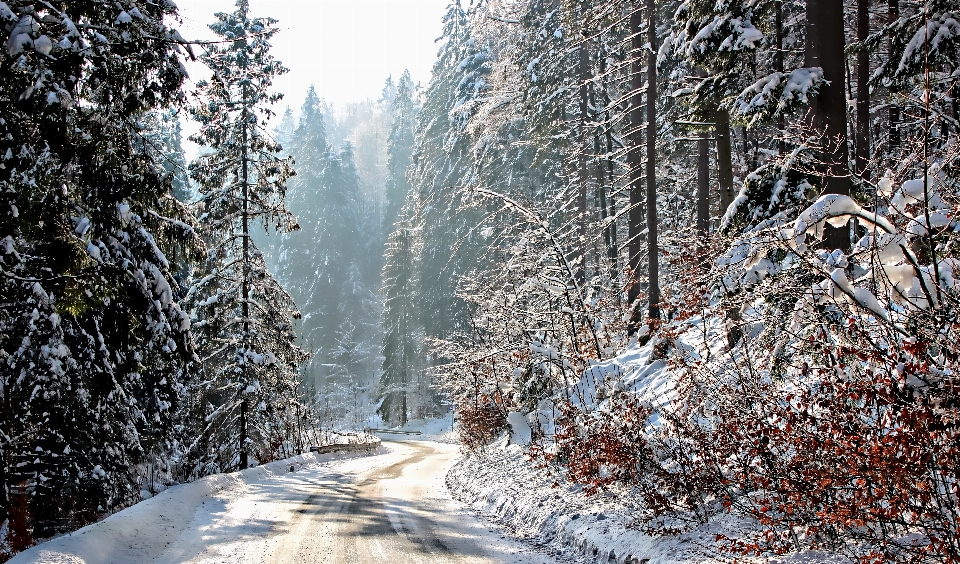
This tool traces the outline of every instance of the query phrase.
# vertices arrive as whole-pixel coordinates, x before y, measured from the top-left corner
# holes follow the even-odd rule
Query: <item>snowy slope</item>
[[[645,534],[633,526],[629,497],[610,494],[584,495],[580,486],[567,483],[564,477],[553,473],[528,457],[523,447],[509,443],[505,437],[483,451],[460,460],[447,475],[447,486],[454,496],[490,520],[506,528],[517,537],[548,548],[573,560],[625,564],[698,564],[730,562],[717,553],[713,540],[718,533],[730,533],[735,524],[732,519],[715,522],[695,528],[681,535],[658,537]],[[776,564],[825,563],[848,562],[840,556],[809,551],[781,559],[761,559],[741,558],[737,561]]]
[[[523,440],[516,440],[530,430],[512,416],[513,437],[505,436],[479,452],[465,456],[451,470],[447,478],[448,488],[457,499],[473,508],[485,517],[511,530],[516,536],[550,548],[571,558],[585,558],[589,561],[631,564],[684,564],[728,562],[717,551],[714,541],[718,533],[729,535],[752,526],[730,515],[675,536],[651,536],[639,531],[633,516],[638,508],[632,504],[629,489],[586,496],[581,486],[569,483],[559,470],[529,456]],[[633,345],[615,358],[592,365],[574,387],[573,401],[589,409],[596,407],[597,387],[604,386],[636,394],[642,401],[664,406],[674,397],[677,374],[664,362],[651,357],[656,343],[652,341],[644,346]],[[708,346],[715,356],[723,346],[721,327],[717,322],[705,332],[696,326],[701,321],[693,319],[689,330],[674,345],[701,355]],[[765,562],[783,564],[847,562],[840,556],[807,551],[781,559],[762,559],[738,558],[738,562]],[[529,416],[539,418],[542,429],[553,429],[550,411],[542,411]]]

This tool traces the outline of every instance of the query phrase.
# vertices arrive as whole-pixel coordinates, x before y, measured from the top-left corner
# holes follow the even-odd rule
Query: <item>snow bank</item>
[[[731,560],[719,554],[715,540],[718,534],[737,537],[756,528],[755,524],[733,514],[721,514],[709,522],[674,536],[653,536],[644,533],[637,523],[637,498],[627,486],[587,497],[582,486],[567,481],[562,469],[530,457],[526,446],[522,445],[527,422],[551,416],[548,410],[528,414],[526,422],[516,413],[510,413],[508,419],[512,431],[491,445],[458,461],[447,475],[447,486],[454,497],[521,538],[567,554],[575,561],[662,564],[720,563]],[[605,398],[616,392],[630,393],[648,405],[665,406],[675,399],[678,373],[669,363],[653,354],[664,343],[656,336],[642,346],[635,343],[614,358],[592,364],[571,387],[571,401],[584,410],[602,409]],[[687,319],[688,329],[679,331],[672,344],[673,352],[694,359],[709,355],[717,359],[726,347],[726,327],[721,319],[711,317]],[[804,551],[779,559],[769,557],[739,558],[740,562],[795,564],[815,562],[830,563],[846,561],[838,555]],[[743,338],[751,338],[752,331],[746,331]],[[750,317],[751,309],[743,315]]]
[[[730,561],[717,554],[714,541],[718,533],[730,533],[735,524],[733,518],[725,516],[676,536],[650,536],[637,529],[633,518],[629,492],[584,496],[581,486],[567,483],[561,475],[528,458],[525,449],[503,437],[494,444],[457,462],[447,474],[447,486],[452,496],[523,539],[568,555],[577,560],[626,564],[672,564],[717,563]],[[741,562],[762,562],[770,564],[837,563],[846,561],[837,555],[806,551],[782,559],[760,558],[741,558]]]
[[[358,456],[354,454],[323,454],[309,453],[234,473],[208,476],[194,482],[172,487],[153,497],[117,513],[99,522],[36,546],[15,556],[8,564],[92,564],[109,562],[117,554],[129,555],[131,561],[152,561],[159,555],[187,528],[200,506],[215,496],[232,497],[231,492],[242,492],[251,484],[273,479],[290,471],[313,467],[325,462]]]
[[[700,561],[709,554],[699,539],[713,540],[713,536],[700,531],[676,537],[665,538],[651,537],[629,527],[631,520],[629,509],[612,496],[585,497],[580,487],[564,483],[562,478],[528,460],[520,446],[510,443],[504,438],[481,452],[460,460],[448,473],[447,486],[454,497],[507,528],[520,537],[561,552],[578,554],[602,562],[663,564]]]

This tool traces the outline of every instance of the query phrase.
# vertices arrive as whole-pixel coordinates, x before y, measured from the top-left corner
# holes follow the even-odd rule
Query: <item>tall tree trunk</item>
[[[10,484],[9,483],[7,470],[8,466],[7,457],[7,445],[5,442],[0,448],[0,523],[7,521],[8,515],[9,502],[8,493]],[[4,401],[6,414],[11,414],[8,401]],[[9,430],[6,425],[2,430],[6,436]],[[5,394],[4,400],[7,399]]]
[[[888,109],[888,125],[889,129],[888,146],[890,157],[897,158],[896,152],[900,147],[900,141],[899,124],[901,120],[900,111],[900,107],[894,103],[891,96]],[[888,9],[887,13],[889,25],[898,20],[900,15],[899,4],[899,0],[888,0]],[[888,54],[892,49],[892,40],[888,44]]]
[[[813,105],[813,126],[822,146],[820,155],[823,163],[823,194],[850,194],[850,174],[848,161],[846,99],[844,88],[846,82],[844,44],[843,3],[835,0],[807,0],[807,40],[805,55],[808,67],[822,67],[826,83],[821,87]],[[827,248],[844,249],[849,247],[849,228],[845,226],[835,228],[827,225],[824,242]]]
[[[583,286],[585,280],[587,249],[587,234],[586,230],[587,214],[587,196],[589,172],[586,155],[588,134],[587,130],[588,114],[588,107],[589,54],[587,48],[588,42],[584,39],[579,50],[578,64],[579,76],[579,137],[577,145],[579,156],[579,185],[577,197],[577,204],[578,216],[577,227],[578,249],[579,255],[576,268],[576,277],[578,285]]]
[[[644,57],[643,59],[644,39],[642,35],[643,23],[641,0],[635,0],[630,18],[631,48],[631,94],[629,100],[630,129],[629,144],[627,155],[630,183],[630,203],[628,239],[629,264],[634,278],[628,293],[628,306],[631,310],[630,321],[628,325],[628,333],[634,335],[639,328],[641,315],[638,300],[640,292],[639,275],[643,250],[641,233],[645,220],[643,206],[644,202],[641,149],[642,144],[641,137],[643,114],[641,100],[644,78],[643,73]]]
[[[593,138],[594,144],[597,204],[599,208],[601,221],[604,226],[603,231],[604,242],[611,268],[611,278],[615,279],[617,275],[617,251],[612,230],[616,223],[611,221],[611,225],[606,224],[608,217],[613,217],[608,212],[607,190],[604,165],[603,148],[599,129],[595,128]],[[606,124],[606,121],[601,120],[598,108],[600,104],[595,85],[590,90],[590,101],[596,112],[594,119],[597,124],[602,123]],[[605,69],[602,52],[599,57],[600,73],[603,76]]]
[[[245,398],[241,400],[239,420],[240,429],[239,448],[240,448],[239,459],[239,465],[241,470],[248,468],[248,457],[246,440],[247,416],[247,401]]]
[[[733,201],[733,178],[732,155],[732,143],[729,112],[723,108],[715,110],[715,119],[718,173],[719,191],[719,213],[721,217],[725,214],[728,208]]]
[[[870,76],[869,54],[865,51],[858,54],[857,65],[857,128],[855,173],[863,179],[869,179],[867,168],[870,157],[870,96],[868,83]],[[869,34],[869,16],[870,0],[858,0],[857,38],[861,41],[865,40]]]
[[[605,135],[607,156],[604,160],[606,161],[607,184],[612,190],[616,183],[615,163],[611,155],[613,154],[614,146],[613,136],[608,125]],[[615,263],[619,261],[619,247],[618,226],[617,221],[613,220],[610,224],[611,252]],[[608,217],[615,218],[617,216],[615,199],[612,197],[608,199]],[[605,112],[605,123],[610,124],[610,116],[609,112]]]
[[[401,383],[402,387],[400,395],[400,426],[407,424],[407,387],[409,382],[410,360],[407,347],[407,342],[409,330],[409,320],[405,307],[401,314],[400,322],[401,322],[400,330],[401,338],[400,344],[401,348],[401,372],[402,376]]]
[[[775,32],[776,48],[774,56],[774,62],[775,72],[784,73],[784,60],[783,41],[784,37],[783,28],[783,4],[782,0],[777,0],[776,4],[775,23]],[[786,149],[786,145],[784,137],[785,121],[783,117],[778,118],[778,128],[779,134],[777,142],[778,153],[782,155]]]
[[[607,184],[612,190],[616,183],[615,164],[612,156],[614,148],[614,143],[611,124],[611,118],[609,110],[610,101],[608,96],[604,92],[604,120],[606,157],[603,159],[606,164]],[[610,240],[611,249],[610,252],[614,270],[617,271],[619,260],[619,247],[618,228],[616,219],[616,210],[614,198],[610,197],[607,203],[608,209],[607,216],[613,218],[609,226]],[[601,76],[606,71],[605,66],[601,66]]]
[[[710,132],[705,130],[699,133],[700,138],[697,142],[698,155],[697,160],[698,167],[697,172],[697,230],[699,235],[704,236],[708,235],[710,227],[710,196],[709,192],[710,180]],[[697,77],[704,78],[708,75],[703,69],[694,69],[694,73]]]
[[[250,263],[249,240],[249,181],[248,158],[248,122],[247,91],[245,86],[243,92],[242,121],[242,153],[241,157],[242,165],[242,235],[243,257],[242,304],[243,326],[243,347],[245,355],[249,347],[249,281]],[[240,426],[240,469],[246,469],[248,466],[246,412],[247,408],[247,403],[245,397],[241,403]]]
[[[704,131],[700,133],[700,138],[697,142],[698,150],[697,204],[697,228],[698,232],[701,236],[705,236],[709,233],[710,213],[709,184],[710,186],[710,149],[709,132]]]
[[[646,198],[646,213],[648,253],[648,314],[651,319],[660,319],[659,259],[656,173],[657,103],[657,33],[656,0],[647,0],[647,36],[649,47],[647,58],[647,94],[646,99],[647,111]]]

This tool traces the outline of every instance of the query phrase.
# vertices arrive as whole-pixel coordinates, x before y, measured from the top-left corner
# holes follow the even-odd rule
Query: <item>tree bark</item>
[[[700,236],[705,236],[709,234],[710,224],[710,196],[709,192],[710,180],[710,132],[705,130],[699,133],[700,138],[697,142],[698,155],[697,160],[698,167],[697,172],[697,231]],[[702,69],[694,69],[695,76],[702,78],[706,77],[706,72]]]
[[[807,67],[822,67],[826,83],[820,89],[812,108],[813,128],[821,143],[820,153],[823,169],[822,193],[848,195],[850,191],[850,174],[848,161],[846,99],[844,88],[846,82],[844,44],[843,3],[832,0],[807,0],[807,33],[805,55]],[[847,226],[836,228],[827,225],[824,243],[827,248],[846,249],[850,243],[849,230]]]
[[[401,314],[401,325],[400,329],[401,337],[401,371],[402,377],[401,382],[402,388],[400,394],[400,415],[399,419],[401,427],[407,423],[407,404],[406,391],[408,386],[409,380],[410,361],[406,345],[409,329],[408,318],[405,310]]]
[[[615,221],[611,221],[611,225],[607,225],[608,217],[612,217],[612,213],[608,213],[607,187],[606,187],[604,162],[609,157],[602,157],[604,149],[601,141],[599,129],[595,129],[593,137],[594,145],[596,182],[597,186],[596,192],[597,204],[599,208],[601,221],[604,226],[603,232],[604,242],[610,265],[610,271],[611,279],[615,279],[617,275],[617,253],[614,229],[615,229]],[[596,86],[590,89],[590,100],[594,108],[599,108],[600,102],[596,92]],[[601,76],[606,71],[602,52],[598,60]],[[601,120],[598,109],[594,122],[607,124],[607,120]]]
[[[863,179],[869,179],[869,172],[867,168],[870,157],[870,95],[868,83],[870,76],[869,54],[861,51],[858,55],[857,64],[857,125],[856,156],[855,173]],[[857,37],[859,41],[865,40],[869,35],[869,16],[870,0],[858,0],[858,18]]]
[[[242,399],[240,407],[240,414],[239,421],[240,427],[239,450],[239,465],[241,470],[248,468],[248,457],[246,440],[247,438],[247,424],[246,420],[247,410],[247,403],[246,399]]]
[[[783,4],[782,0],[777,0],[776,4],[775,23],[775,32],[776,50],[774,56],[774,62],[775,72],[784,73],[783,29]],[[778,118],[778,126],[779,134],[777,142],[778,153],[782,155],[786,149],[786,145],[784,137],[785,121],[783,117]]]
[[[615,164],[611,156],[613,154],[614,146],[610,114],[609,110],[610,100],[605,91],[603,95],[604,103],[604,120],[606,156],[602,159],[606,162],[607,185],[612,188],[616,183]],[[619,255],[619,243],[617,221],[613,219],[609,225],[610,243],[610,252],[614,271],[618,271]],[[608,208],[607,217],[616,218],[615,200],[612,196],[607,203]],[[601,53],[600,60],[600,74],[604,77],[606,70],[605,54]]]
[[[894,103],[891,96],[888,109],[888,125],[889,129],[888,146],[890,155],[893,159],[897,157],[896,152],[900,147],[900,143],[899,124],[901,120],[900,111],[900,107]],[[898,20],[900,15],[899,4],[899,0],[888,0],[888,9],[887,13],[889,25]],[[892,52],[892,41],[888,43],[888,58],[890,50]]]
[[[6,521],[8,517],[9,497],[8,499],[9,483],[7,469],[8,466],[6,452],[8,446],[4,445],[0,447],[0,524]]]
[[[242,145],[241,149],[242,179],[242,240],[243,264],[242,271],[243,275],[242,286],[243,343],[244,355],[249,347],[249,274],[250,270],[249,235],[249,181],[248,158],[248,132],[247,128],[248,120],[247,91],[244,85],[243,90],[242,121]],[[246,415],[247,403],[245,397],[241,403],[240,426],[240,469],[246,469],[248,465]],[[246,394],[245,388],[240,394]],[[245,363],[242,371],[246,372]]]
[[[590,175],[586,156],[588,135],[587,128],[589,106],[588,101],[589,59],[586,39],[584,39],[579,50],[578,68],[579,72],[579,141],[578,145],[579,161],[579,185],[577,199],[578,220],[577,225],[578,249],[579,255],[576,268],[576,277],[578,285],[582,287],[585,281],[587,249],[587,235],[586,231],[588,179]]]
[[[732,145],[729,112],[724,109],[717,109],[715,113],[715,119],[717,155],[719,190],[719,213],[721,217],[725,214],[728,208],[733,201]]]
[[[651,319],[660,319],[659,259],[656,174],[657,103],[657,33],[656,0],[647,0],[647,35],[649,46],[647,58],[647,120],[646,199],[646,207],[648,270],[648,314]]]
[[[628,240],[628,259],[633,278],[628,294],[628,307],[631,313],[628,331],[630,335],[636,334],[640,324],[640,306],[636,303],[640,293],[639,275],[643,249],[640,235],[645,221],[643,206],[644,201],[641,151],[642,142],[641,137],[643,114],[641,102],[641,93],[644,81],[643,70],[644,60],[643,56],[644,40],[642,35],[643,23],[641,0],[635,0],[630,18],[631,48],[631,93],[629,101],[630,128],[629,143],[627,154],[628,171],[630,180],[630,202]]]
[[[709,233],[710,213],[709,184],[710,186],[710,149],[709,132],[705,131],[700,133],[700,138],[697,143],[698,147],[697,224],[697,231],[701,236],[705,236]]]

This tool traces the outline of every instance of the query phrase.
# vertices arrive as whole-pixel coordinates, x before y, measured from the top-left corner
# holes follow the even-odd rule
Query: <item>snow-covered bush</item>
[[[860,561],[956,561],[960,554],[955,525],[960,514],[956,481],[960,466],[957,446],[960,387],[956,374],[958,356],[956,259],[944,253],[953,248],[957,227],[955,182],[933,169],[927,180],[913,179],[897,185],[888,177],[879,182],[877,213],[863,208],[848,196],[824,195],[790,221],[768,221],[742,235],[717,262],[718,290],[739,292],[739,343],[712,358],[677,345],[672,352],[678,375],[675,400],[646,420],[621,400],[573,428],[590,430],[575,444],[601,450],[616,440],[614,452],[621,452],[632,432],[629,481],[638,486],[651,527],[668,532],[679,522],[699,522],[725,508],[755,522],[754,534],[719,538],[725,549],[742,554],[782,553],[803,547],[839,550]],[[848,250],[821,248],[825,224],[842,225],[856,218],[860,240]],[[572,464],[570,477],[601,483],[615,476],[623,461],[592,467],[593,475]],[[730,299],[713,299],[713,316],[729,319]],[[610,454],[592,454],[580,460],[610,461]]]
[[[729,241],[717,237],[700,252],[675,258],[681,292],[668,293],[663,305],[666,319],[653,336],[668,348],[661,370],[672,375],[668,394],[650,397],[651,389],[631,389],[609,379],[606,393],[595,387],[593,404],[561,403],[554,444],[534,448],[549,460],[562,464],[569,479],[584,483],[588,492],[612,487],[635,499],[637,517],[651,533],[670,534],[732,513],[746,524],[736,533],[723,528],[717,537],[719,547],[733,555],[781,554],[808,548],[834,550],[862,562],[955,562],[960,556],[955,525],[960,515],[958,492],[960,383],[956,376],[960,347],[957,337],[958,261],[952,256],[957,240],[957,184],[943,170],[933,166],[927,178],[895,182],[889,177],[880,180],[873,211],[844,195],[824,195],[811,204],[771,216]],[[843,225],[855,219],[857,240],[849,249],[822,248],[826,224]]]

